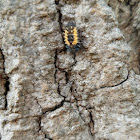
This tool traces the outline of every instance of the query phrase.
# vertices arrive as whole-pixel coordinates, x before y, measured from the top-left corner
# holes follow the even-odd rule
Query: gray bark
[[[30,0],[26,1],[14,0],[1,0],[0,3],[0,139],[3,140],[140,140],[140,83],[139,67],[140,27],[140,4],[139,0],[51,0]],[[69,21],[75,22],[78,30],[81,32],[81,40],[83,44],[83,48],[74,54],[65,50],[63,31]]]

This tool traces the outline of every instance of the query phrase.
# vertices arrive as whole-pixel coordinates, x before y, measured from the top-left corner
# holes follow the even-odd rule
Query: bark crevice
[[[89,111],[88,110],[89,114],[90,120],[89,124],[90,132],[93,138],[94,138],[94,121],[92,115],[93,114]]]
[[[7,95],[9,91],[9,88],[10,84],[8,75],[6,74],[5,65],[5,56],[2,49],[0,47],[0,51],[2,58],[3,62],[2,66],[3,64],[3,72],[1,78],[5,81],[4,85],[5,89],[4,96],[5,94],[5,105],[4,109],[8,110],[7,109],[8,103],[7,99]]]
[[[39,127],[38,132],[41,131],[41,118],[42,120],[41,115],[38,119],[38,123]]]
[[[50,138],[48,134],[45,134],[45,138],[47,138],[48,140],[52,140],[54,139]]]
[[[127,77],[119,83],[111,86],[104,86],[99,88],[99,89],[110,88],[116,87],[121,85],[126,82],[129,78],[129,73],[131,72],[128,71]]]
[[[61,1],[59,0],[55,0],[56,7],[58,15],[58,21],[61,35],[63,41],[63,45],[64,43],[63,31],[62,24],[62,19],[61,6],[59,2]],[[64,47],[64,49],[65,49],[65,48]]]
[[[5,109],[7,109],[8,105],[7,96],[9,89],[10,82],[9,81],[9,77],[7,77],[6,80],[6,82],[4,86],[5,86],[5,94],[4,92],[5,98]]]

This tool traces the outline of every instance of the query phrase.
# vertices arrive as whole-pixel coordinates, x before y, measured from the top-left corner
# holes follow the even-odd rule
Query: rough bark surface
[[[17,0],[2,0],[0,3],[0,139],[3,140],[140,140],[140,82],[138,54],[140,31],[139,33],[140,17],[140,4],[138,0],[125,1],[119,0],[37,0],[25,0],[21,1]],[[63,30],[69,21],[74,21],[81,33],[81,37],[84,47],[75,55],[69,52],[64,49],[63,34]],[[119,12],[124,10],[124,14]]]
[[[139,68],[140,60],[140,0],[106,0],[106,1],[110,7],[111,6],[114,11],[114,12],[119,23],[118,25],[120,29],[125,37],[125,39],[130,46],[132,47],[132,55],[133,59],[132,59],[130,67],[138,74],[139,74],[139,72],[140,66]]]

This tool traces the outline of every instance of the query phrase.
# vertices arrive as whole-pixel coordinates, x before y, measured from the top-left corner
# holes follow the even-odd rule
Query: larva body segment
[[[73,51],[78,51],[80,48],[79,36],[78,33],[77,28],[75,24],[71,22],[69,22],[68,25],[67,25],[65,30],[64,31],[64,37],[65,47],[68,49],[66,50]]]

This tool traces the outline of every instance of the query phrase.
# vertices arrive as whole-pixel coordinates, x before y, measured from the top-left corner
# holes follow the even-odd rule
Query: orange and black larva
[[[68,49],[66,50],[73,51],[77,51],[81,48],[79,39],[79,35],[75,24],[73,23],[68,23],[68,25],[67,25],[65,30],[64,31],[64,37],[65,47]]]

